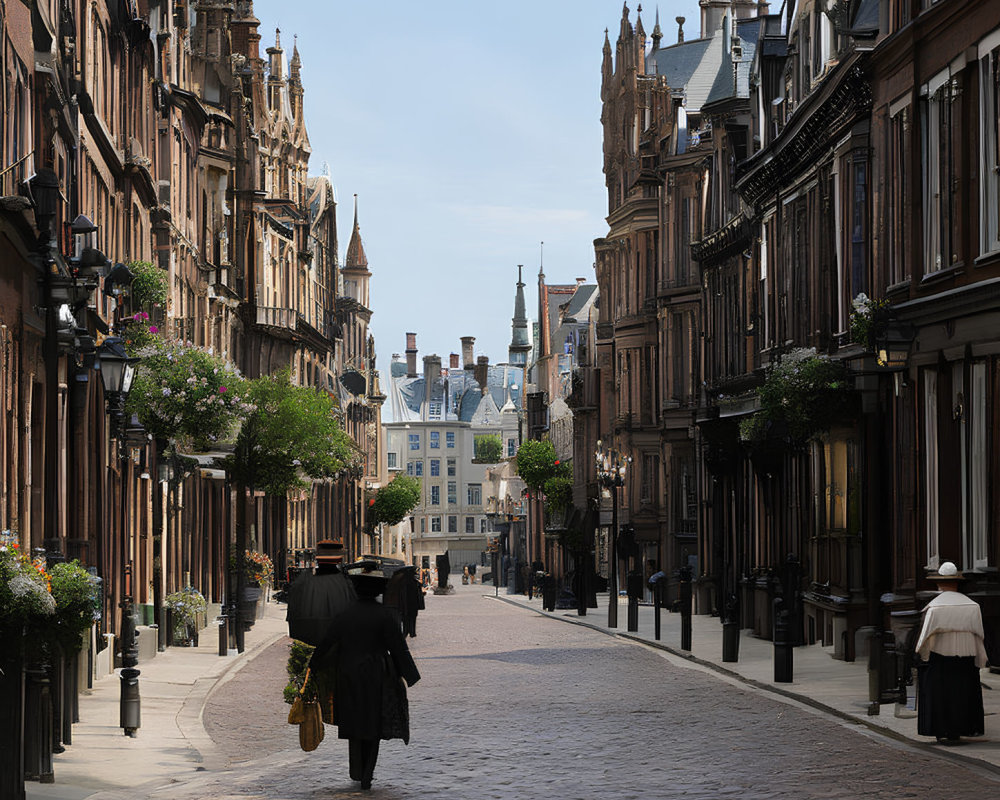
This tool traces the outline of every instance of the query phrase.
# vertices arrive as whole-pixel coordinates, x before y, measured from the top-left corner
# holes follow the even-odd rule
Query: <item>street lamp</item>
[[[129,436],[135,437],[135,425],[130,426],[125,410],[125,405],[139,359],[128,356],[122,340],[118,337],[107,337],[98,349],[99,367],[115,436],[118,441],[120,472],[120,512],[122,544],[121,552],[123,575],[121,602],[122,620],[120,633],[122,660],[120,695],[120,725],[127,736],[133,737],[140,726],[140,701],[138,679],[140,672],[136,667],[138,659],[132,591],[132,578],[127,531],[127,485],[125,477],[128,466]]]
[[[625,485],[627,469],[632,460],[630,456],[624,456],[614,449],[607,451],[603,449],[602,441],[598,440],[596,453],[597,477],[601,486],[609,490],[612,498],[612,523],[611,546],[609,565],[609,607],[608,624],[609,628],[617,628],[618,602],[617,548],[618,528],[618,489]]]

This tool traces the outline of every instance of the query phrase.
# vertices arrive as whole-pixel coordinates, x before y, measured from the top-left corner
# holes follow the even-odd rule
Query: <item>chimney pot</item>
[[[678,43],[684,43],[684,38],[683,25],[686,20],[684,16],[679,16],[675,18],[678,25]]]
[[[475,337],[469,336],[463,336],[461,339],[462,361],[464,370],[474,370],[474,347]]]
[[[450,369],[459,369],[459,354],[455,353],[450,353],[449,365]]]

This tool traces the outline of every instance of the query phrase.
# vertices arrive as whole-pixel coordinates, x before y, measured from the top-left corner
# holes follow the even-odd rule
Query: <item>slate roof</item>
[[[646,75],[656,74],[665,76],[669,87],[675,90],[683,89],[686,96],[685,106],[689,112],[697,112],[704,104],[715,82],[722,60],[722,50],[721,41],[723,32],[721,26],[711,37],[687,41],[648,53],[646,65]]]
[[[707,104],[735,97],[749,98],[749,82],[752,62],[754,57],[761,28],[760,18],[753,19],[737,20],[737,34],[741,40],[742,56],[736,70],[736,87],[734,92],[732,51],[724,47],[720,67],[712,88],[704,104]]]
[[[473,371],[460,368],[447,370],[447,407],[445,407],[445,378],[434,380],[431,395],[431,402],[442,404],[441,416],[427,416],[430,420],[472,422],[483,398],[480,388]],[[393,362],[390,367],[391,383],[391,405],[394,422],[419,421],[423,418],[422,410],[425,394],[425,380],[423,373],[413,378],[406,377],[406,362]],[[488,366],[487,385],[491,403],[488,408],[502,409],[509,395],[505,387],[518,386],[510,391],[510,396],[518,406],[520,401],[522,370],[518,367],[500,364]],[[497,413],[494,423],[500,421]]]

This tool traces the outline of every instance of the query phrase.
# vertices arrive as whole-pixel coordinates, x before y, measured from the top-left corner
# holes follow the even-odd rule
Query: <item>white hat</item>
[[[938,573],[939,575],[945,577],[952,577],[957,575],[958,571],[956,565],[950,561],[946,561],[939,566]]]

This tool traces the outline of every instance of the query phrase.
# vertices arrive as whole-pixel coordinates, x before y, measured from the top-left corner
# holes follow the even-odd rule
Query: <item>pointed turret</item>
[[[369,308],[369,286],[370,272],[360,233],[358,218],[358,201],[355,193],[354,224],[342,271],[345,296],[353,298],[365,308]]]
[[[518,265],[518,280],[516,286],[516,292],[514,314],[512,321],[512,339],[508,351],[508,363],[523,365],[527,363],[528,354],[531,350],[524,294],[524,284],[522,278],[522,265]]]
[[[663,36],[660,25],[658,8],[657,6],[655,16],[655,23],[651,38],[652,38],[652,51],[654,52],[658,50]]]

